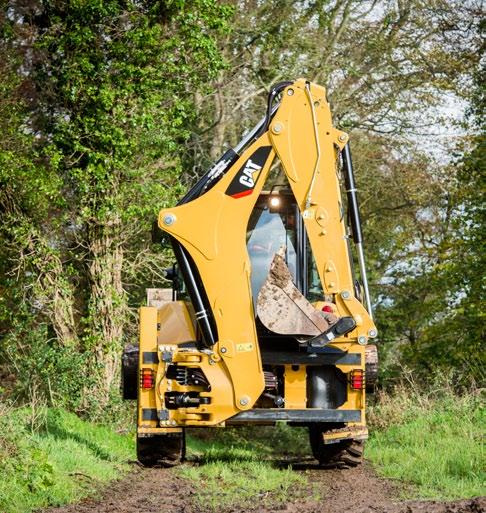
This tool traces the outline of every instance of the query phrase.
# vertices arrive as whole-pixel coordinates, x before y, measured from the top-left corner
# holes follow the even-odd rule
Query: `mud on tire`
[[[179,464],[185,459],[185,438],[184,433],[173,433],[160,435],[156,435],[148,437],[137,437],[137,459],[144,467],[171,467]]]
[[[309,429],[309,435],[312,452],[314,456],[319,462],[320,466],[339,468],[350,468],[355,467],[361,464],[363,460],[364,446],[364,441],[360,440],[345,440],[331,444],[324,444],[322,436],[323,429],[312,425]]]

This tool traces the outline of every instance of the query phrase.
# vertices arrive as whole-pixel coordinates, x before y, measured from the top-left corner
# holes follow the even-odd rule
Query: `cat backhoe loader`
[[[378,335],[372,316],[362,245],[362,237],[348,135],[333,126],[324,88],[301,79],[276,85],[270,92],[266,115],[235,148],[227,151],[176,206],[160,210],[155,233],[171,244],[177,264],[166,272],[173,283],[172,290],[150,289],[148,306],[140,308],[140,345],[126,348],[123,358],[124,397],[138,400],[137,448],[139,461],[145,465],[174,465],[184,457],[184,429],[249,425],[273,425],[282,420],[293,426],[308,426],[312,451],[320,464],[347,467],[360,464],[367,431],[365,416],[365,394],[374,384],[377,363],[375,346],[367,344]],[[353,275],[353,253],[359,264],[359,282]]]

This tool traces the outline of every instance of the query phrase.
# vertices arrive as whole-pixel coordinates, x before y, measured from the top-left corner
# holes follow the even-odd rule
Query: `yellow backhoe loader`
[[[308,426],[312,451],[320,464],[347,467],[360,464],[367,432],[365,416],[365,392],[373,387],[377,369],[376,347],[368,343],[378,335],[373,319],[366,275],[357,198],[347,134],[333,127],[325,89],[303,79],[274,85],[269,95],[267,113],[234,149],[229,149],[177,204],[160,212],[155,233],[171,243],[177,264],[166,273],[173,283],[173,290],[149,289],[149,305],[140,309],[140,345],[128,347],[123,356],[123,397],[138,400],[137,448],[139,461],[145,465],[173,465],[184,459],[184,428],[248,425],[273,425],[282,420],[293,426]],[[353,275],[353,250],[359,265],[359,282]]]

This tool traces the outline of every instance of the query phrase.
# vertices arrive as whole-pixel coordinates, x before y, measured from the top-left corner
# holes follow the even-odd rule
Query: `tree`
[[[133,268],[146,269],[147,236],[150,224],[157,211],[171,200],[179,188],[177,182],[180,164],[177,148],[187,138],[193,117],[192,100],[195,91],[203,90],[222,65],[215,41],[215,34],[224,29],[229,10],[211,0],[191,2],[86,2],[68,1],[10,2],[4,11],[2,44],[12,49],[21,48],[17,53],[20,61],[15,73],[24,81],[21,122],[16,128],[25,132],[35,148],[28,154],[28,168],[6,161],[3,180],[15,190],[4,195],[12,205],[4,217],[4,233],[11,249],[6,260],[11,273],[15,267],[32,309],[38,312],[37,318],[54,330],[56,343],[89,355],[96,394],[85,394],[103,406],[117,389],[121,348],[129,321],[129,294],[140,295],[139,289],[126,281],[140,275]],[[37,180],[49,187],[32,187]],[[33,285],[27,291],[25,281]]]
[[[335,123],[351,133],[364,225],[365,243],[384,355],[388,352],[398,353],[400,361],[426,373],[436,365],[457,365],[461,349],[451,350],[451,339],[458,336],[457,330],[439,332],[442,321],[450,316],[453,299],[465,285],[458,288],[445,273],[450,261],[461,262],[457,224],[464,222],[464,206],[458,170],[446,155],[454,152],[454,146],[440,143],[433,133],[453,123],[441,106],[446,102],[468,101],[470,94],[472,76],[482,56],[479,26],[482,12],[481,2],[364,2],[352,0],[322,0],[309,2],[274,2],[234,1],[233,35],[220,41],[221,51],[230,65],[219,73],[213,94],[195,99],[199,109],[199,132],[193,133],[187,167],[197,173],[259,119],[264,111],[266,95],[271,84],[281,80],[302,76],[326,85]]]

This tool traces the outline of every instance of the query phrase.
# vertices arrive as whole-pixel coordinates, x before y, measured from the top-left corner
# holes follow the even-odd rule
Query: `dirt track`
[[[231,513],[238,513],[242,511],[256,511],[264,513],[283,511],[290,513],[339,513],[348,511],[357,513],[486,513],[486,497],[451,502],[419,501],[400,502],[396,500],[400,490],[375,476],[371,468],[366,465],[361,468],[350,470],[321,470],[311,460],[294,465],[295,471],[305,472],[311,487],[307,496],[312,497],[312,491],[318,490],[322,498],[317,501],[310,499],[297,499],[274,509],[259,505],[256,496],[254,508],[250,510],[230,509]],[[136,468],[131,474],[108,488],[96,499],[87,499],[78,504],[60,508],[50,508],[43,513],[197,513],[204,511],[191,505],[194,490],[191,484],[179,477],[171,469],[146,469]]]

